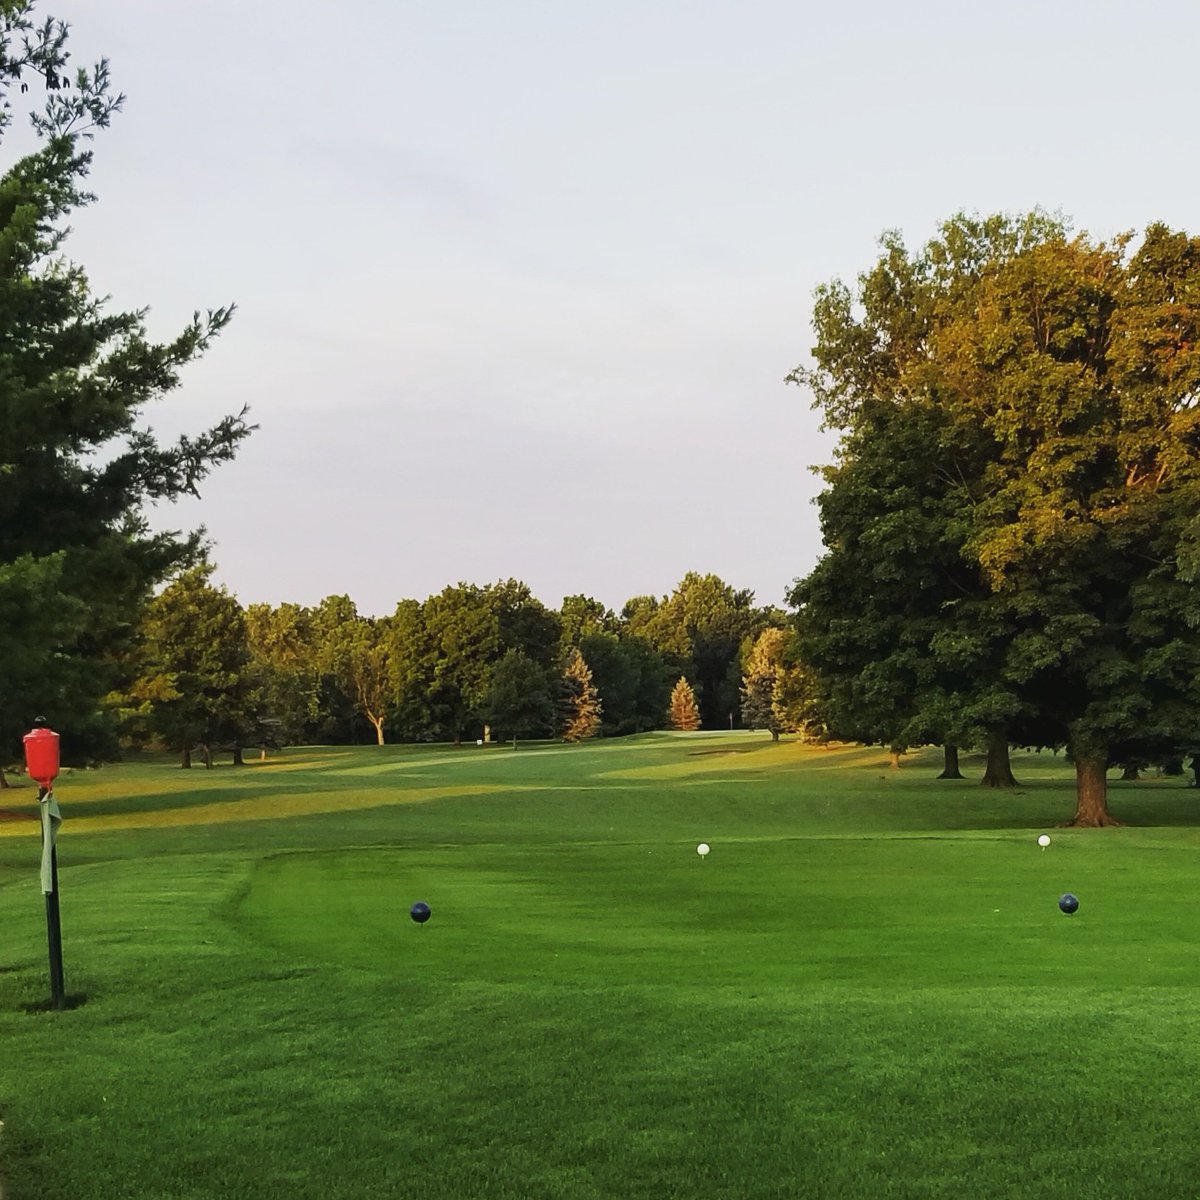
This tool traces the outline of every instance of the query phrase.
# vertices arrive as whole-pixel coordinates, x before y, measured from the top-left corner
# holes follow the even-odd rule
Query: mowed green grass
[[[937,755],[914,755],[895,773],[878,750],[813,748],[733,734],[649,737],[583,747],[306,749],[242,769],[182,772],[157,759],[62,778],[61,889],[68,993],[85,1001],[67,1013],[31,1011],[48,991],[35,825],[0,823],[0,1176],[6,1200],[102,1197],[943,1197],[1181,1197],[1198,1192],[1200,1038],[1200,794],[1174,779],[1112,785],[1112,808],[1131,825],[1103,831],[1057,830],[1074,808],[1070,767],[1050,756],[1017,758],[1018,792],[991,794],[974,782],[936,781]],[[32,811],[32,790],[12,789],[0,805]],[[424,928],[407,917],[419,898],[434,910]],[[1074,918],[1056,908],[1067,889],[1082,900]]]

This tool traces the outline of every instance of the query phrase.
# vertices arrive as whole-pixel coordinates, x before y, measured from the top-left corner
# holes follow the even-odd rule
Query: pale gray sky
[[[71,21],[76,60],[108,56],[127,109],[96,142],[95,206],[77,216],[68,249],[117,305],[149,308],[152,331],[168,337],[197,309],[237,301],[238,318],[175,394],[149,415],[161,433],[195,429],[248,402],[261,430],[205,484],[203,502],[180,504],[159,518],[170,527],[208,525],[220,579],[245,602],[311,602],[340,591],[374,614],[456,582],[522,578],[547,605],[582,591],[618,608],[630,595],[668,593],[688,569],[714,573],[774,604],[821,553],[810,468],[831,455],[805,394],[782,379],[808,352],[813,287],[866,268],[886,227],[919,244],[953,211],[1059,209],[1099,237],[1158,219],[1196,230],[1200,166],[1193,135],[1200,8],[1186,2],[890,3],[878,2],[457,0],[205,0],[43,0],[43,10]]]

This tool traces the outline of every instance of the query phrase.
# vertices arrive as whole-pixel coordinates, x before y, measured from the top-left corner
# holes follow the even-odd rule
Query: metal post
[[[56,848],[51,847],[51,891],[45,895],[51,993],[52,1006],[57,1012],[65,1008],[65,990],[58,888],[57,861]],[[49,789],[39,787],[39,802],[43,799]],[[45,828],[43,822],[43,842],[45,837]]]

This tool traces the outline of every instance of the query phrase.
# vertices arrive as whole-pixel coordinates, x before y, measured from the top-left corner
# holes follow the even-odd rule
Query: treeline
[[[749,723],[777,734],[797,719],[799,679],[786,613],[754,605],[752,592],[736,590],[714,575],[688,574],[668,597],[639,596],[627,601],[619,614],[585,595],[568,596],[557,610],[547,608],[522,581],[452,585],[422,601],[403,599],[388,617],[362,616],[349,596],[331,595],[312,608],[291,603],[242,607],[235,596],[212,582],[212,567],[202,565],[184,572],[148,604],[128,666],[126,687],[112,695],[127,745],[159,744],[177,752],[186,766],[197,748],[210,763],[214,751],[231,751],[237,761],[248,746],[541,737],[617,736],[662,728],[729,728]]]
[[[91,201],[92,136],[119,113],[125,98],[111,86],[107,62],[68,73],[68,26],[35,13],[34,0],[6,4],[0,45],[0,144],[16,112],[29,104],[35,142],[0,173],[0,429],[0,766],[20,762],[21,736],[39,715],[61,732],[64,762],[104,762],[129,745],[159,743],[189,753],[272,743],[469,737],[620,734],[664,725],[725,727],[739,722],[741,677],[764,630],[783,628],[783,616],[711,576],[688,576],[670,597],[634,597],[617,615],[587,597],[569,597],[556,612],[541,605],[519,581],[453,586],[423,601],[404,600],[386,618],[363,617],[347,596],[332,596],[314,606],[244,607],[211,581],[203,533],[154,531],[147,511],[199,490],[209,472],[232,459],[253,428],[244,409],[171,440],[154,435],[146,414],[176,391],[184,369],[207,350],[235,314],[232,304],[208,308],[163,343],[149,338],[144,307],[118,312],[64,254],[71,215]],[[776,725],[773,663],[765,680],[758,669],[746,711]]]
[[[614,735],[661,727],[803,727],[816,735],[903,748],[928,743],[989,748],[991,777],[1006,776],[1009,745],[1064,749],[1077,767],[1077,824],[1108,825],[1106,771],[1194,756],[1200,724],[1200,239],[1160,224],[1099,243],[1044,213],[951,218],[925,246],[911,252],[894,233],[853,286],[835,280],[816,293],[812,365],[793,372],[841,439],[818,506],[827,555],[790,593],[793,621],[711,576],[688,575],[668,598],[634,597],[616,614],[583,595],[548,610],[520,582],[451,586],[423,601],[402,600],[388,617],[365,618],[344,595],[315,606],[241,607],[203,567],[203,533],[152,532],[146,511],[198,489],[252,431],[244,410],[171,441],[156,437],[144,419],[232,319],[232,305],[207,310],[161,344],[147,336],[144,308],[115,312],[63,252],[71,214],[90,201],[91,137],[121,109],[104,61],[67,79],[67,26],[33,18],[34,0],[6,3],[0,47],[0,144],[17,105],[34,104],[34,147],[0,174],[0,644],[0,750],[18,759],[21,734],[38,714],[62,731],[65,760],[101,761],[126,744],[158,742],[180,750],[303,741]]]

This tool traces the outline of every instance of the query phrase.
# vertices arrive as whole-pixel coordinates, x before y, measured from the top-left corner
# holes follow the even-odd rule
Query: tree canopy
[[[554,684],[549,672],[520,649],[510,648],[496,665],[480,707],[483,718],[503,735],[511,736],[515,748],[518,738],[549,733],[554,721]]]
[[[881,256],[853,290],[838,282],[818,290],[814,366],[794,372],[844,438],[821,505],[829,556],[794,592],[804,646],[821,657],[834,722],[854,724],[873,741],[1004,728],[1021,744],[1067,747],[1078,777],[1077,824],[1109,823],[1103,771],[1132,745],[1190,745],[1199,713],[1200,615],[1194,590],[1200,540],[1200,430],[1196,405],[1200,363],[1200,241],[1160,225],[1102,243],[1072,232],[1064,221],[1036,212],[1020,217],[952,218],[922,251],[910,254],[896,234],[884,237]],[[849,623],[858,621],[866,647],[829,651]]]
[[[201,746],[207,766],[211,766],[213,747],[228,744],[239,762],[241,747],[257,738],[261,697],[251,664],[244,613],[236,599],[223,588],[211,585],[212,567],[204,565],[185,572],[146,606],[136,660],[140,668],[127,694],[127,706],[142,737],[152,733],[166,746],[180,754],[183,767],[190,767],[193,748]]]
[[[626,604],[624,614],[627,629],[657,649],[671,668],[695,681],[695,693],[703,724],[709,728],[726,727],[739,710],[741,678],[740,655],[743,643],[754,638],[773,619],[770,613],[754,607],[752,591],[734,589],[717,576],[689,571],[670,595],[658,601],[650,597],[637,597]]]

